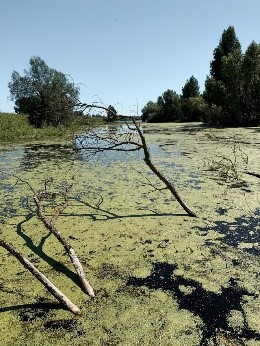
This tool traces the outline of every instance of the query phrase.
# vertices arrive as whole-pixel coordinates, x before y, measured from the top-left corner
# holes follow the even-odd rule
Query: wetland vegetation
[[[79,88],[64,74],[51,68],[39,57],[32,57],[29,62],[30,66],[23,76],[14,70],[9,85],[11,98],[14,102],[16,115],[0,114],[0,296],[1,344],[8,346],[65,345],[110,345],[213,346],[236,345],[257,346],[260,342],[260,320],[259,261],[260,247],[259,224],[259,146],[259,123],[260,45],[252,42],[243,54],[233,27],[229,27],[222,35],[210,65],[210,73],[205,82],[205,90],[201,95],[197,80],[193,75],[185,84],[180,95],[169,89],[154,102],[150,101],[142,110],[142,120],[146,122],[136,127],[135,118],[119,115],[113,105],[106,107],[102,103],[84,104],[79,101]],[[48,293],[52,290],[43,286],[4,249],[5,241],[11,242],[34,266],[69,298],[74,315]],[[96,293],[86,295],[85,271]],[[82,266],[76,266],[71,255],[72,246]],[[133,125],[140,141],[132,140]],[[180,203],[178,192],[183,196],[187,205]],[[117,119],[126,120],[124,125],[117,123]],[[119,141],[114,137],[115,133],[123,137]],[[95,149],[89,152],[89,140]]]
[[[9,144],[27,141],[40,141],[50,139],[60,141],[68,139],[73,137],[75,133],[80,132],[85,129],[85,127],[91,123],[94,125],[97,124],[104,123],[104,121],[99,117],[90,118],[90,117],[80,115],[76,116],[72,122],[69,127],[63,125],[57,126],[47,125],[40,128],[36,128],[28,123],[28,115],[24,114],[17,115],[17,114],[4,113],[0,113],[0,142]]]
[[[153,159],[164,175],[174,182],[187,201],[197,213],[197,218],[190,218],[166,190],[158,191],[148,184],[147,179],[159,188],[153,175],[138,155],[103,156],[89,160],[83,152],[73,150],[72,140],[31,142],[1,146],[0,157],[0,192],[1,196],[0,219],[1,236],[12,243],[75,303],[81,308],[82,316],[75,317],[52,298],[45,289],[12,257],[0,248],[1,343],[5,345],[65,345],[188,345],[259,345],[259,313],[260,306],[259,289],[259,193],[260,179],[245,172],[258,172],[259,128],[209,128],[200,123],[146,124],[142,126]],[[63,248],[37,218],[31,194],[26,184],[16,184],[16,175],[27,181],[38,191],[42,189],[42,181],[53,176],[52,191],[58,191],[68,184],[72,184],[67,207],[57,219],[57,226],[73,246],[79,257],[95,290],[95,299],[85,295]],[[226,169],[224,174],[219,165],[223,157]],[[236,164],[236,175],[232,173],[232,164],[228,165],[229,161]],[[53,206],[50,202],[50,213]]]

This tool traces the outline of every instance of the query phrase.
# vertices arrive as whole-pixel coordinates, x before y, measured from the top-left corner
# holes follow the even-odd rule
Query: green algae
[[[147,143],[158,143],[162,151],[151,152],[153,161],[176,186],[184,199],[200,216],[196,219],[188,217],[168,192],[154,190],[138,172],[149,176],[149,180],[157,186],[162,186],[141,161],[133,160],[106,162],[82,162],[70,153],[69,147],[65,147],[65,156],[57,153],[46,156],[47,148],[38,148],[35,153],[45,153],[39,161],[33,154],[23,161],[22,149],[18,148],[13,160],[10,150],[8,162],[2,161],[1,173],[7,173],[11,171],[30,183],[36,190],[42,188],[42,181],[49,176],[55,177],[52,191],[61,190],[66,182],[73,184],[68,207],[58,220],[57,227],[69,240],[83,263],[90,281],[96,292],[96,297],[92,300],[81,291],[72,267],[61,246],[56,240],[41,224],[34,215],[34,207],[27,184],[16,184],[16,178],[2,175],[0,183],[0,234],[14,244],[25,255],[75,303],[81,307],[83,315],[76,319],[69,313],[54,306],[42,315],[25,322],[20,316],[34,316],[35,305],[46,301],[55,302],[44,288],[13,258],[0,248],[0,297],[1,343],[7,345],[77,345],[201,345],[207,322],[196,307],[196,302],[189,301],[196,292],[201,293],[197,300],[201,306],[219,300],[230,287],[230,278],[234,279],[247,294],[238,297],[236,308],[222,314],[236,334],[230,336],[235,343],[242,339],[245,345],[258,345],[259,341],[252,331],[259,332],[259,257],[249,249],[259,249],[259,228],[257,209],[259,205],[259,179],[244,174],[241,166],[241,178],[248,184],[247,192],[241,188],[233,188],[230,181],[225,181],[215,172],[207,170],[206,161],[214,160],[217,155],[227,155],[227,146],[237,140],[249,159],[248,166],[252,172],[260,170],[257,160],[258,150],[256,129],[211,129],[193,124],[144,124]],[[160,282],[154,269],[159,265],[167,264],[172,270],[169,277],[164,273]],[[248,237],[233,242],[227,241],[227,230],[236,237],[240,226]],[[218,345],[226,345],[220,329],[224,326],[218,321],[216,335]],[[245,328],[239,305],[244,309],[248,324],[248,333],[242,333]],[[70,329],[66,320],[75,320]],[[55,324],[58,328],[46,328]],[[60,324],[54,321],[66,321]]]

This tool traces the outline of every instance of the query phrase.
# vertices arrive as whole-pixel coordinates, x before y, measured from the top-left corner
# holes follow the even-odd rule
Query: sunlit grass
[[[35,128],[29,124],[27,118],[29,117],[26,115],[21,115],[6,113],[0,113],[0,142],[16,142],[24,140],[39,140],[51,138],[62,138],[66,139],[72,135],[76,132],[84,129],[90,123],[95,124],[103,120],[99,118],[92,118],[83,116],[77,116],[74,120],[69,127],[61,126],[56,127],[50,126],[46,126],[39,129]]]

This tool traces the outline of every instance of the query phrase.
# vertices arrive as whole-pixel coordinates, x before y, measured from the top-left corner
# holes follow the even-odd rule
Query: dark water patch
[[[35,145],[24,146],[24,153],[21,159],[20,163],[20,167],[25,170],[29,170],[37,168],[42,162],[51,161],[71,161],[76,158],[76,156],[73,150],[71,145],[51,144],[33,144]]]
[[[196,172],[190,172],[192,173],[188,173],[188,179],[184,179],[183,184],[185,186],[189,186],[193,188],[198,190],[201,189],[201,186],[203,182],[204,181],[200,179],[200,174]]]
[[[260,209],[256,209],[252,215],[253,216],[249,216],[243,215],[239,217],[235,218],[235,220],[231,222],[224,221],[215,221],[215,224],[212,226],[200,227],[199,230],[203,232],[207,232],[211,230],[217,231],[222,236],[217,239],[223,243],[234,247],[239,248],[248,253],[258,256],[260,255],[260,240],[259,223]],[[223,213],[227,212],[224,208]],[[210,242],[206,242],[207,244],[211,244]],[[222,211],[221,207],[219,210]],[[243,248],[243,244],[245,245]]]
[[[255,295],[240,287],[235,279],[230,278],[228,287],[222,287],[220,293],[212,292],[204,289],[200,283],[192,279],[188,279],[183,276],[178,275],[174,275],[174,271],[178,268],[176,264],[170,264],[163,262],[157,262],[153,264],[152,274],[144,278],[130,277],[126,286],[132,285],[138,287],[146,286],[150,289],[161,289],[165,291],[170,291],[177,302],[180,309],[184,309],[189,311],[195,315],[200,317],[203,323],[201,340],[199,346],[210,346],[212,341],[214,345],[216,345],[219,329],[224,335],[226,339],[242,342],[245,340],[260,340],[260,334],[249,327],[243,307],[243,296],[253,296]],[[229,321],[229,316],[233,310],[239,311],[243,319],[243,325],[238,328],[234,328]]]
[[[44,319],[49,314],[51,310],[56,309],[62,309],[62,308],[61,304],[57,303],[52,303],[48,301],[43,297],[39,297],[36,302],[37,303],[24,305],[23,307],[17,306],[18,307],[16,308],[21,310],[17,313],[19,317],[22,322],[32,322],[36,320],[37,319]]]
[[[19,313],[19,317],[22,322],[31,322],[36,320],[37,319],[46,317],[49,312],[50,309],[46,307],[30,307],[32,308],[22,309]]]
[[[188,187],[193,188],[198,190],[202,188],[203,181],[199,172],[190,171],[186,171],[184,165],[179,163],[175,163],[173,159],[172,161],[168,162],[170,161],[164,162],[165,161],[160,162],[160,166],[164,168],[166,167],[167,168],[173,171],[174,177],[174,182],[177,182],[178,186]],[[165,176],[169,175],[169,171],[165,172]]]
[[[216,211],[218,215],[224,215],[228,213],[228,210],[225,208],[221,208],[221,207],[216,210]]]
[[[77,321],[74,319],[67,319],[63,320],[51,320],[47,322],[44,324],[44,328],[53,330],[57,330],[61,329],[64,330],[71,331],[75,329],[77,325]]]
[[[3,211],[0,211],[0,216],[11,218],[17,215],[17,209],[13,208],[12,207],[10,204],[11,203],[7,203],[10,205],[8,205],[1,210]]]

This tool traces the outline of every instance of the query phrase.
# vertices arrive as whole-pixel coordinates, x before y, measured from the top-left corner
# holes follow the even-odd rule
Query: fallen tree
[[[88,281],[83,267],[73,248],[57,228],[56,226],[56,222],[59,216],[65,209],[68,205],[68,192],[71,186],[65,188],[63,195],[63,199],[64,199],[63,203],[58,206],[55,211],[53,215],[49,218],[45,215],[43,206],[42,201],[47,198],[55,199],[57,194],[50,192],[46,191],[46,189],[37,193],[34,192],[33,199],[35,203],[36,207],[36,211],[38,218],[44,225],[59,241],[63,246],[71,261],[77,273],[82,285],[84,292],[88,294],[94,298],[94,291],[92,287]]]
[[[6,241],[2,239],[0,239],[0,246],[4,248],[11,254],[18,259],[18,261],[36,277],[43,285],[67,310],[71,311],[74,315],[79,315],[81,312],[78,306],[77,306],[63,293],[42,273],[27,259],[11,244]]]
[[[68,205],[68,195],[69,191],[72,187],[72,185],[65,187],[63,192],[55,192],[47,190],[48,185],[53,182],[53,178],[49,177],[48,179],[44,180],[44,189],[38,192],[35,191],[31,185],[27,181],[20,178],[16,176],[17,183],[21,182],[27,184],[32,192],[33,196],[33,200],[35,204],[36,208],[36,214],[38,218],[44,225],[58,240],[61,243],[70,259],[77,273],[83,289],[85,293],[89,294],[90,296],[94,297],[94,291],[92,287],[87,279],[84,269],[75,251],[68,241],[56,227],[56,222],[58,218]],[[61,197],[62,202],[57,203],[56,207],[52,208],[54,210],[53,214],[49,217],[45,214],[44,209],[43,201],[50,201],[54,202],[57,198],[57,197]]]
[[[108,151],[129,152],[142,151],[144,156],[143,159],[145,163],[149,168],[160,180],[165,186],[164,188],[158,190],[168,189],[181,206],[187,213],[190,217],[195,217],[197,216],[184,201],[175,187],[159,170],[152,161],[148,146],[145,137],[139,124],[138,124],[133,116],[120,115],[115,113],[114,115],[117,120],[124,120],[128,130],[127,132],[117,133],[103,132],[93,129],[88,129],[87,136],[77,136],[75,150],[85,150],[89,152],[89,156],[94,156],[100,153]],[[86,110],[90,111],[94,109],[97,110],[102,110],[108,113],[112,110],[100,105],[88,104],[77,101],[77,106],[82,112]]]
[[[94,290],[88,281],[83,267],[73,248],[57,228],[56,226],[56,222],[58,218],[68,205],[68,193],[72,186],[72,185],[66,187],[62,193],[58,192],[49,192],[47,186],[54,180],[50,177],[44,181],[44,189],[38,192],[35,191],[29,182],[18,177],[15,177],[17,180],[16,184],[20,182],[28,185],[33,195],[33,200],[36,207],[36,214],[38,218],[44,225],[58,240],[62,244],[72,263],[78,275],[78,277],[82,285],[83,291],[93,297],[94,297]],[[22,265],[32,273],[63,306],[68,310],[77,315],[81,314],[79,307],[72,303],[68,297],[63,293],[41,272],[26,258],[10,243],[0,238],[0,246],[6,249],[11,254],[19,260]],[[62,203],[56,203],[56,207],[51,207],[54,211],[50,218],[45,213],[45,207],[49,201],[54,202],[58,196],[62,199]],[[43,205],[43,201],[47,201],[45,205]]]

